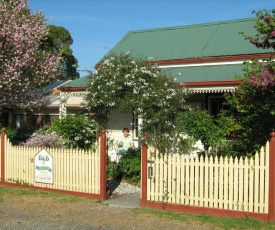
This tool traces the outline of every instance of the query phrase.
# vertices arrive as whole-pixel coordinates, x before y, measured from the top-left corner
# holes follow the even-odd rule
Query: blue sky
[[[36,12],[41,9],[45,16],[53,19],[47,22],[58,26],[62,26],[69,31],[74,41],[71,47],[74,55],[78,60],[80,75],[84,76],[88,73],[84,70],[94,70],[95,65],[128,31],[195,24],[237,19],[254,17],[253,10],[271,9],[275,9],[275,0],[30,0],[29,8]]]

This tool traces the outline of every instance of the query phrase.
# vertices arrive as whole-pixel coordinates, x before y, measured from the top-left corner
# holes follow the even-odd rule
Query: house
[[[235,75],[243,76],[242,70],[244,61],[249,61],[253,59],[261,60],[265,58],[269,58],[274,53],[274,49],[261,49],[257,48],[244,38],[239,32],[243,32],[248,35],[255,35],[256,31],[254,27],[255,23],[255,18],[242,19],[190,25],[131,31],[126,34],[106,55],[107,56],[112,53],[118,54],[130,51],[134,57],[145,59],[154,64],[158,65],[160,69],[172,75],[180,85],[186,86],[192,94],[186,103],[207,111],[214,116],[222,109],[224,99],[223,94],[235,90],[240,82],[235,79]],[[119,130],[125,126],[137,123],[129,110],[124,112],[116,112],[111,116],[111,120],[108,127],[112,130]],[[70,93],[73,98],[85,92],[85,82],[78,79],[64,85],[60,89],[63,95]],[[133,137],[136,138],[136,125],[132,127]],[[95,67],[99,68],[104,58]]]
[[[254,27],[255,23],[255,18],[242,19],[223,21],[208,23],[142,30],[132,31],[128,32],[106,55],[107,56],[112,53],[119,54],[123,52],[131,52],[134,57],[145,59],[154,64],[158,65],[160,69],[172,75],[180,85],[186,86],[191,94],[186,103],[207,111],[211,114],[215,116],[223,106],[224,97],[223,93],[234,91],[238,86],[240,82],[235,79],[235,75],[243,76],[242,70],[244,61],[249,61],[253,59],[261,60],[265,58],[269,58],[274,53],[274,49],[261,49],[257,48],[244,38],[239,32],[243,32],[248,35],[255,35],[256,31]],[[85,89],[87,76],[68,82],[56,88],[60,93],[58,102],[54,101],[45,108],[48,111],[59,106],[59,118],[67,114],[65,113],[79,113],[85,110],[81,105],[86,92]],[[121,129],[125,126],[130,128],[133,137],[137,142],[137,135],[138,119],[133,117],[132,111],[117,111],[112,114],[108,127],[113,138],[121,135]],[[99,68],[104,58],[95,66]],[[44,110],[43,114],[49,113]]]
[[[13,107],[9,107],[1,108],[0,111],[1,127],[9,127],[18,131],[15,138],[15,143],[19,142],[25,139],[31,135],[35,129],[38,129],[50,125],[51,121],[55,118],[59,116],[59,108],[60,92],[57,88],[62,85],[72,80],[61,80],[50,84],[38,90],[38,93],[44,96],[43,101],[44,99],[44,106],[40,108],[35,108],[31,111],[23,110],[19,108]]]

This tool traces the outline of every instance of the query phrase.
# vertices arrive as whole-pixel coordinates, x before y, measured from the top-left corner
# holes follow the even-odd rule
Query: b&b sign
[[[35,155],[34,164],[35,162],[35,182],[50,184],[53,184],[53,157],[44,149],[43,149]]]

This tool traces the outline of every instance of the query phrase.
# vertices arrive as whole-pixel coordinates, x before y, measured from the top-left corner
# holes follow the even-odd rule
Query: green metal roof
[[[228,65],[216,65],[202,66],[180,67],[160,69],[174,78],[176,78],[177,82],[197,82],[220,81],[230,81],[235,80],[234,75],[243,76],[243,70],[244,65],[240,64],[232,64]],[[62,85],[62,89],[63,88],[86,87],[87,75],[86,77],[82,77],[72,81],[66,84]]]
[[[256,31],[254,27],[255,23],[255,18],[249,18],[245,19],[233,20],[210,23],[171,27],[145,30],[131,31],[126,34],[110,51],[107,55],[111,53],[119,54],[123,52],[131,51],[134,57],[149,59],[157,61],[195,58],[210,57],[217,57],[237,55],[259,54],[266,53],[274,53],[274,49],[263,49],[257,48],[238,33],[243,31],[246,35],[255,35]]]
[[[81,87],[85,87],[86,85],[87,77],[89,76],[83,76],[85,77],[81,77],[71,81],[70,82],[63,85],[62,84],[62,89],[63,87],[66,88]]]
[[[232,65],[215,65],[203,66],[183,67],[179,67],[163,69],[161,70],[169,74],[174,78],[176,78],[177,82],[198,82],[219,81],[230,81],[235,80],[234,75],[243,76],[244,72],[242,70],[245,66],[241,64],[234,64],[236,65],[230,64]]]

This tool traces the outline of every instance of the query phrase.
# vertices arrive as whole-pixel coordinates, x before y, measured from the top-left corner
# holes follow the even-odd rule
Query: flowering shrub
[[[44,15],[40,12],[34,13],[28,8],[29,1],[25,0],[13,0],[11,1],[0,1],[0,45],[1,49],[0,54],[0,63],[1,67],[0,72],[1,77],[0,86],[1,90],[0,95],[0,103],[5,105],[16,106],[23,108],[27,108],[34,107],[43,103],[42,97],[38,99],[39,94],[35,94],[35,90],[43,85],[55,80],[59,74],[59,66],[61,58],[58,54],[47,49],[42,50],[42,45],[48,34],[48,29],[45,23],[46,19]]]
[[[61,137],[55,134],[44,134],[46,135],[40,134],[34,134],[24,142],[20,143],[20,146],[37,147],[45,147],[56,148],[65,147],[64,143]]]
[[[101,125],[106,127],[110,112],[115,109],[133,109],[136,116],[142,118],[143,122],[141,128],[142,128],[140,135],[141,137],[144,131],[149,132],[148,140],[162,152],[166,151],[167,146],[174,143],[170,140],[176,138],[177,134],[175,129],[177,120],[176,120],[178,113],[184,109],[185,93],[182,87],[178,87],[175,79],[161,71],[157,65],[153,65],[147,61],[134,59],[129,52],[118,55],[111,55],[104,60],[97,72],[88,79],[87,89],[88,93],[85,99],[87,108],[93,113],[95,118]]]
[[[254,45],[259,48],[267,49],[271,48],[275,49],[275,11],[274,9],[270,11],[266,10],[253,11],[257,17],[255,21],[255,28],[258,33],[253,36],[248,36],[242,32],[241,34]],[[252,75],[249,79],[251,84],[256,87],[261,87],[265,88],[269,85],[275,85],[275,62],[270,59],[263,63],[255,60],[251,66],[255,70]]]
[[[230,145],[226,147],[228,151],[240,156],[243,155],[253,156],[270,138],[270,132],[275,130],[275,102],[275,61],[271,58],[263,61],[252,60],[251,63],[246,63],[244,70],[244,78],[238,76],[238,79],[242,81],[239,88],[236,92],[227,94],[226,97],[226,102],[228,109],[227,114],[233,118],[239,129],[229,130],[230,134]],[[254,12],[258,18],[255,21],[255,28],[258,33],[253,36],[249,36],[242,33],[252,44],[259,48],[271,48],[275,49],[275,10],[270,11],[265,10]]]
[[[84,115],[67,115],[65,118],[61,119],[55,119],[52,123],[50,129],[51,132],[55,132],[57,134],[62,137],[63,141],[64,140],[67,147],[78,148],[83,149],[87,149],[91,148],[94,143],[95,143],[97,136],[98,125],[94,120],[90,119]]]
[[[258,33],[254,36],[249,36],[242,33],[245,37],[247,39],[254,45],[259,48],[275,48],[275,9],[269,11],[265,10],[253,11],[256,15],[258,19],[254,22],[256,22],[255,29],[256,29]]]

